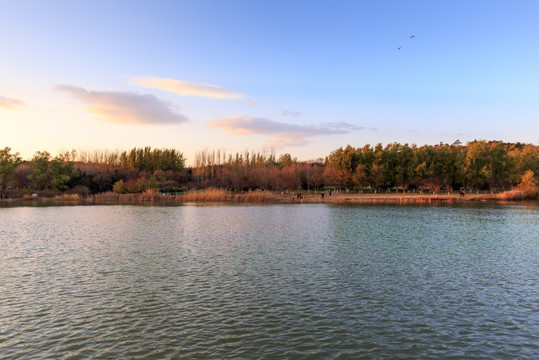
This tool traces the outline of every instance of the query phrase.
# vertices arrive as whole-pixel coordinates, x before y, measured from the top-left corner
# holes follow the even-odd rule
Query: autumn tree
[[[173,149],[134,148],[128,151],[63,152],[54,158],[46,151],[36,153],[30,161],[23,161],[7,147],[0,151],[0,187],[14,185],[25,188],[64,190],[76,187],[85,187],[93,193],[110,191],[115,183],[121,191],[140,191],[147,188],[178,189],[182,186],[191,187],[203,187],[214,186],[231,189],[254,188],[289,190],[318,188],[325,185],[341,188],[363,188],[370,185],[377,191],[382,188],[392,186],[406,190],[410,186],[422,190],[427,186],[438,192],[442,188],[470,186],[477,188],[503,188],[516,185],[529,170],[534,174],[539,174],[539,147],[531,144],[515,143],[504,143],[497,141],[474,141],[464,145],[460,143],[417,146],[405,144],[391,143],[384,146],[380,143],[373,147],[368,144],[357,148],[350,145],[337,149],[329,154],[323,163],[319,161],[299,162],[288,153],[276,157],[274,153],[246,151],[230,155],[221,150],[203,150],[195,155],[195,166],[187,168],[182,154]]]
[[[30,177],[31,173],[30,166],[28,162],[23,162],[18,165],[15,169],[11,177],[14,182],[15,186],[21,188],[29,188],[31,183]]]
[[[249,185],[253,188],[266,189],[270,189],[270,169],[264,166],[258,166],[251,170],[249,177]]]
[[[522,176],[520,184],[519,183],[518,188],[522,191],[529,197],[537,196],[537,191],[536,187],[537,185],[535,180],[535,176],[532,170],[527,170],[523,176]]]
[[[323,184],[323,164],[320,162],[309,161],[311,162],[305,162],[298,164],[298,169],[302,188],[308,191],[313,188],[316,189]]]
[[[354,185],[360,188],[362,188],[368,185],[369,183],[368,177],[365,166],[363,164],[359,163],[360,164],[357,164],[356,168],[352,176],[352,181]]]
[[[278,188],[283,189],[294,190],[298,189],[300,185],[299,174],[296,165],[289,165],[282,168],[279,173]]]
[[[516,178],[515,181],[519,178],[523,176],[530,169],[535,175],[535,176],[539,175],[539,146],[535,146],[530,144],[528,144],[521,147],[511,146],[508,152],[509,156],[512,158],[515,165],[514,177]]]
[[[323,174],[328,184],[340,189],[347,186],[349,184],[350,176],[348,172],[344,170],[336,168],[330,165],[326,165],[324,169],[324,173]]]

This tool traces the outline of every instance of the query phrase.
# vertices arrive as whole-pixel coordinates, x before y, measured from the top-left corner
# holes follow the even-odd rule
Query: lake
[[[393,358],[426,359],[537,359],[539,355],[539,206],[533,205],[329,205],[321,204],[245,206],[189,205],[173,206],[77,206],[0,208],[0,359],[371,359]]]

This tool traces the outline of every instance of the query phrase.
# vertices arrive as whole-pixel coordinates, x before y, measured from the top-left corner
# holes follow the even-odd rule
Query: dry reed
[[[38,196],[26,194],[20,200],[27,201],[32,200],[47,203],[55,203],[113,204],[162,203],[212,202],[223,203],[398,203],[402,204],[411,203],[426,203],[482,201],[518,201],[533,200],[538,198],[537,190],[518,187],[510,191],[494,195],[466,195],[465,197],[448,195],[441,196],[435,195],[409,195],[389,196],[385,194],[345,194],[322,198],[319,194],[304,194],[304,199],[297,199],[296,195],[287,194],[268,191],[251,191],[236,193],[225,189],[211,188],[200,190],[193,190],[180,195],[168,195],[160,194],[157,189],[147,190],[142,193],[119,194],[114,192],[108,192],[86,196],[75,193],[52,196]]]
[[[223,189],[211,188],[201,190],[189,191],[184,194],[175,196],[174,200],[177,202],[228,202],[232,200],[230,194],[227,190]]]
[[[59,196],[54,197],[57,198],[59,198],[59,200],[66,201],[79,201],[81,200],[81,196],[79,194],[75,193],[71,194],[63,194]]]
[[[140,194],[138,194],[140,198],[141,201],[149,201],[154,202],[160,200],[161,196],[159,193],[160,192],[156,189],[149,189]]]
[[[209,188],[202,190],[190,191],[184,194],[175,196],[174,199],[175,202],[225,202],[246,203],[250,202],[254,203],[259,202],[257,203],[275,201],[278,199],[275,196],[268,192],[258,191],[251,191],[238,194],[234,194],[227,190],[214,188]]]
[[[120,197],[120,195],[116,193],[112,192],[104,192],[106,193],[101,193],[93,195],[92,195],[94,202],[118,202]]]
[[[519,201],[528,200],[534,200],[538,198],[538,192],[536,191],[516,188],[515,189],[498,194],[494,195],[495,200]]]

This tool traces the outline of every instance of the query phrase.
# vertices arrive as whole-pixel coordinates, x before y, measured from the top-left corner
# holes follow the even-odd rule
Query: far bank
[[[416,192],[394,193],[374,193],[321,191],[302,192],[252,191],[236,192],[223,189],[210,189],[191,191],[179,194],[165,194],[150,190],[136,194],[120,194],[109,192],[84,196],[77,194],[67,194],[51,196],[36,193],[18,198],[5,198],[0,200],[0,206],[65,205],[145,204],[162,205],[189,203],[240,203],[291,204],[316,203],[384,203],[397,204],[420,203],[444,203],[507,202],[537,200],[537,193],[529,194],[514,190],[496,194],[455,192],[447,193],[420,193]]]

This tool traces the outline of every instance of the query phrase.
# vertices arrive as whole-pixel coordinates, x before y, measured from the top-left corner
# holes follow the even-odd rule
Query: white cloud
[[[135,85],[172,92],[176,93],[183,96],[197,96],[224,99],[235,99],[244,98],[243,94],[227,89],[217,85],[201,83],[190,82],[178,80],[153,77],[138,77],[132,81]]]
[[[303,114],[301,112],[293,111],[284,110],[282,113],[282,115],[286,116],[299,117]]]
[[[169,103],[165,102],[150,94],[140,94],[132,92],[110,90],[100,91],[94,91],[75,86],[62,84],[56,86],[55,89],[67,93],[86,104],[90,112],[96,115],[99,120],[116,123],[129,124],[144,124],[148,125],[167,124],[179,124],[188,121],[186,117],[173,111],[173,106]]]
[[[19,108],[20,107],[24,106],[24,102],[19,100],[0,96],[0,108],[5,108],[15,110]]]
[[[300,125],[277,122],[262,118],[256,118],[240,115],[236,115],[224,119],[213,121],[208,126],[227,131],[234,134],[241,135],[255,135],[257,134],[274,136],[274,146],[299,146],[307,144],[309,137],[329,135],[346,134],[354,130],[361,129],[344,122],[330,123],[326,123],[318,125]]]
[[[253,107],[257,105],[257,102],[252,100],[247,100],[249,101],[244,101],[243,103],[244,105],[249,107]]]

